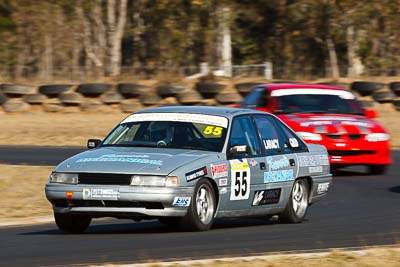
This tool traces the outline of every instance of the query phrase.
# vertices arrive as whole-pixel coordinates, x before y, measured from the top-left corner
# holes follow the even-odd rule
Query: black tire
[[[47,103],[43,103],[42,107],[45,112],[49,112],[53,113],[56,112],[60,112],[62,111],[64,107],[61,102],[57,99],[50,99],[52,100],[45,102]]]
[[[95,83],[91,83],[87,84],[80,84],[77,89],[76,91],[79,93],[80,93],[85,96],[92,97],[96,97],[102,94],[111,89],[112,85],[111,84]]]
[[[4,103],[8,100],[7,96],[1,93],[0,94],[0,105]]]
[[[181,226],[185,229],[189,230],[200,231],[204,231],[209,230],[212,226],[217,205],[216,201],[215,192],[211,183],[206,179],[202,179],[197,182],[195,187],[194,192],[191,203],[190,203],[187,214],[183,217]],[[205,207],[205,212],[207,213],[207,217],[202,220],[199,216],[197,208],[197,201],[201,194],[201,190],[206,190],[207,193],[204,193],[208,196],[204,199],[208,204],[206,209]]]
[[[55,97],[62,93],[63,93],[71,89],[73,85],[69,84],[55,84],[53,85],[43,85],[39,87],[39,91],[40,93],[48,96],[49,97]]]
[[[180,103],[184,105],[191,105],[200,103],[203,99],[198,92],[188,91],[184,92],[183,92],[178,95],[177,98],[179,102]]]
[[[55,221],[58,227],[63,231],[67,233],[71,233],[75,234],[84,232],[87,229],[91,222],[92,218],[88,216],[82,215],[72,214],[68,214],[54,213],[54,215]]]
[[[297,179],[294,183],[288,202],[285,209],[279,216],[279,221],[285,223],[299,223],[303,221],[306,215],[308,208],[310,191],[308,181],[305,179]],[[303,191],[301,199],[300,207],[296,208],[294,206],[294,198],[298,197],[293,195],[297,192],[296,185],[299,185]]]
[[[63,93],[59,95],[59,98],[62,103],[66,105],[73,105],[73,106],[77,105],[81,105],[84,101],[84,99],[82,95],[78,93]]]
[[[394,82],[390,83],[390,88],[395,95],[396,93],[396,96],[400,96],[400,82]]]
[[[383,88],[385,85],[384,83],[368,82],[359,81],[357,82],[353,82],[351,85],[351,90],[358,92],[360,95],[365,96],[370,95],[374,92],[378,90]]]
[[[243,95],[247,95],[252,89],[258,85],[263,84],[261,83],[248,82],[246,83],[239,83],[234,85],[235,88],[239,93]]]
[[[145,95],[141,95],[139,98],[142,104],[147,106],[154,105],[158,105],[160,103],[161,99],[157,94],[143,94]]]
[[[146,85],[130,83],[120,83],[122,84],[118,84],[117,88],[118,92],[127,97],[136,97],[149,92],[150,88],[151,87],[146,86]]]
[[[123,100],[123,96],[119,93],[113,92],[107,92],[109,93],[102,94],[100,97],[101,101],[106,104],[118,104]]]
[[[9,100],[3,104],[3,108],[6,112],[13,113],[25,112],[29,110],[30,106],[30,105],[18,99],[15,99],[11,100],[11,99]]]
[[[214,96],[225,89],[226,85],[224,84],[215,83],[207,82],[201,83],[203,82],[200,82],[196,84],[196,90],[203,96],[207,98],[210,98]]]
[[[2,87],[2,92],[8,95],[17,95],[19,96],[27,94],[32,94],[36,92],[36,88],[35,86],[23,85],[7,84],[3,84]]]
[[[182,85],[161,85],[156,88],[159,95],[165,97],[175,96],[186,89],[186,87]]]
[[[363,108],[368,109],[373,108],[375,103],[374,101],[370,100],[358,100],[358,101],[362,106]]]
[[[125,100],[121,102],[120,106],[122,111],[126,113],[131,113],[142,109],[143,107],[143,105],[139,102],[135,100],[131,101],[132,100]]]
[[[23,98],[24,102],[35,105],[36,104],[41,104],[47,101],[47,96],[43,94],[28,94],[30,95],[25,95]]]
[[[223,91],[216,96],[216,99],[219,103],[226,104],[240,103],[243,99],[243,98],[239,93],[235,92],[227,92]]]
[[[367,165],[369,174],[374,175],[382,175],[386,173],[387,169],[387,165],[381,165],[375,164]]]
[[[395,97],[395,95],[390,91],[375,91],[372,96],[375,101],[381,103],[391,103]]]
[[[396,110],[400,111],[400,99],[395,99],[392,103],[394,106]]]

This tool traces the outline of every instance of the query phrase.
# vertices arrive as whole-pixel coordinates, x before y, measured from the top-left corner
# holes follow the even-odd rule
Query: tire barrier
[[[76,92],[77,92],[83,95],[83,96],[92,97],[97,97],[102,94],[111,89],[113,85],[109,84],[95,83],[90,83],[88,84],[82,84],[78,85]]]
[[[374,92],[383,88],[386,85],[383,83],[372,82],[356,81],[358,82],[353,82],[351,85],[351,90],[352,90],[359,93],[362,96],[366,96],[370,95]]]
[[[373,98],[376,102],[381,103],[391,103],[395,97],[394,93],[390,91],[386,90],[382,90],[380,91],[375,91],[372,95]]]
[[[393,93],[397,95],[395,96],[400,96],[400,82],[391,82],[389,86]]]
[[[156,90],[160,96],[164,97],[168,97],[175,96],[186,89],[186,87],[182,85],[159,85],[161,86],[157,86]]]
[[[82,95],[78,93],[63,93],[59,95],[59,98],[62,103],[68,106],[69,105],[75,106],[77,105],[81,105],[84,101],[84,99]]]
[[[116,84],[104,83],[87,83],[79,85],[65,84],[48,84],[37,86],[15,84],[6,84],[0,85],[0,109],[6,112],[42,111],[49,112],[99,112],[120,111],[130,113],[151,106],[163,106],[186,105],[230,106],[235,103],[240,103],[243,99],[254,87],[264,82],[249,82],[233,83],[228,86],[227,82],[199,82],[188,85],[186,80],[184,83],[168,84],[157,83],[152,86],[139,83],[120,83]],[[400,111],[400,99],[399,95],[400,87],[400,82],[392,82],[387,84],[372,82],[356,81],[351,84],[351,88],[361,104],[365,109],[376,108],[378,104],[392,103],[395,109]],[[347,87],[350,83],[330,82],[325,84],[341,87]]]
[[[31,94],[35,93],[36,89],[36,87],[35,86],[25,85],[4,84],[3,84],[1,88],[3,93],[10,96],[22,96],[27,94]]]
[[[7,96],[0,92],[0,105],[4,103],[8,100]]]
[[[43,85],[39,87],[39,93],[43,94],[51,98],[53,97],[57,97],[60,94],[66,92],[72,88],[74,86],[70,84],[55,84],[53,85]]]
[[[38,93],[34,93],[36,94],[31,94],[23,96],[23,98],[24,102],[35,105],[42,104],[46,102],[48,98],[47,97],[46,95]]]
[[[224,84],[208,82],[198,82],[200,83],[196,83],[195,87],[198,92],[203,96],[206,98],[211,98],[217,94],[225,89],[226,85]]]

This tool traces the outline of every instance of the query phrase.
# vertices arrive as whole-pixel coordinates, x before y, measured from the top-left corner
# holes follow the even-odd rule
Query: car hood
[[[98,173],[106,173],[110,172],[115,173],[144,174],[163,175],[167,175],[177,168],[199,159],[206,157],[212,154],[218,154],[215,152],[193,150],[171,149],[164,148],[122,147],[103,147],[101,148],[89,150],[76,155],[64,161],[58,165],[55,171],[59,172]]]
[[[382,126],[378,122],[368,119],[363,116],[357,115],[335,114],[286,114],[278,116],[294,130],[298,132],[301,131],[325,134],[367,134],[377,132],[384,133],[386,132]]]

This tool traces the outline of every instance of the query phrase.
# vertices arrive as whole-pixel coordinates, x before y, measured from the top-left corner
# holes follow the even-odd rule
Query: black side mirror
[[[100,139],[89,139],[87,142],[87,147],[88,149],[92,149],[98,147],[100,145],[101,141]]]
[[[236,145],[231,147],[230,147],[228,152],[228,156],[229,158],[240,155],[247,155],[249,149],[247,145]]]

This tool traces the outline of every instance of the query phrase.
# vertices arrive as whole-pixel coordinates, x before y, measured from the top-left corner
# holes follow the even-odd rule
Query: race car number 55
[[[249,198],[250,188],[250,169],[246,159],[242,161],[236,160],[230,160],[231,168],[231,189],[230,200],[244,200]]]

